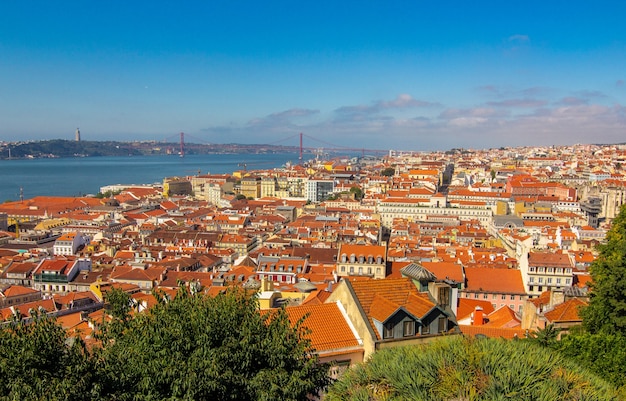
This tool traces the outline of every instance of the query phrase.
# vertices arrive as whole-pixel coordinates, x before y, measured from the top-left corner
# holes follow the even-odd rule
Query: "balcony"
[[[43,282],[50,283],[68,283],[68,279],[66,275],[50,274],[35,274],[33,277],[35,283],[39,283]]]

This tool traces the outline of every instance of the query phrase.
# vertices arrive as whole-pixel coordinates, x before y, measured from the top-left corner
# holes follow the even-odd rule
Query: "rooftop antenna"
[[[299,150],[299,163],[301,166],[303,159],[303,134],[302,131],[299,135],[299,145],[300,143]]]

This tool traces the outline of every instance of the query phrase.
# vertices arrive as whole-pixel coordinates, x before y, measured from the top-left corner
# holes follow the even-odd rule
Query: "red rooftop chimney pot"
[[[483,325],[484,323],[484,313],[482,307],[478,306],[474,310],[473,314],[473,318],[472,325],[477,326]]]

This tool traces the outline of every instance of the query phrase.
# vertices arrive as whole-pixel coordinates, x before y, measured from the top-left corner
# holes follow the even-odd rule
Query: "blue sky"
[[[211,143],[264,143],[298,145],[297,133],[305,133],[305,146],[416,150],[586,143],[626,142],[626,3],[619,1],[516,1],[381,1],[252,2],[58,1],[0,1],[0,141],[73,137],[78,126],[84,140],[164,140],[184,131],[189,141]]]

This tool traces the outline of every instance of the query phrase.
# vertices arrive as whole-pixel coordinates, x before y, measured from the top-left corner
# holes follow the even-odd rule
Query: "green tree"
[[[567,357],[571,359],[595,373],[606,380],[623,389],[623,393],[626,393],[626,336],[618,333],[614,334],[607,334],[603,333],[597,334],[582,333],[575,335],[568,335],[563,337],[561,341],[553,343],[551,347],[557,350]]]
[[[171,300],[162,299],[159,304],[127,321],[127,325],[122,332],[111,331],[117,336],[104,344],[95,357],[97,377],[101,380],[94,386],[104,399],[133,399],[160,400],[165,399],[212,400],[305,400],[308,394],[316,394],[327,385],[327,367],[318,363],[309,342],[303,339],[304,332],[301,326],[291,327],[283,310],[273,313],[259,313],[257,299],[239,290],[232,290],[212,298],[182,290]]]
[[[560,329],[555,327],[554,324],[548,324],[545,328],[541,329],[536,332],[531,334],[530,341],[535,342],[542,346],[548,346],[552,345],[557,341]]]
[[[390,177],[395,175],[395,168],[393,167],[388,167],[384,169],[383,169],[380,174],[383,176],[385,176]]]
[[[356,200],[360,200],[362,199],[364,195],[363,191],[360,187],[356,186],[354,186],[350,188],[349,192],[353,195]]]
[[[428,344],[385,349],[377,351],[368,361],[349,370],[330,387],[326,400],[420,400],[437,401],[460,400],[470,401],[515,400],[542,401],[565,400],[611,400],[620,399],[620,395],[616,389],[577,364],[550,350],[528,341],[513,341],[497,339],[474,339],[457,336],[442,339]]]
[[[28,324],[21,316],[14,317],[11,322],[0,329],[0,399],[16,400],[92,400],[91,383],[93,378],[90,367],[88,353],[80,339],[69,338],[63,328],[43,312],[32,310]]]
[[[599,246],[599,256],[592,264],[590,268],[592,279],[589,305],[581,311],[583,319],[583,326],[591,333],[619,333],[626,334],[626,206],[623,206],[619,214],[613,221],[611,229],[607,232],[606,242]]]

